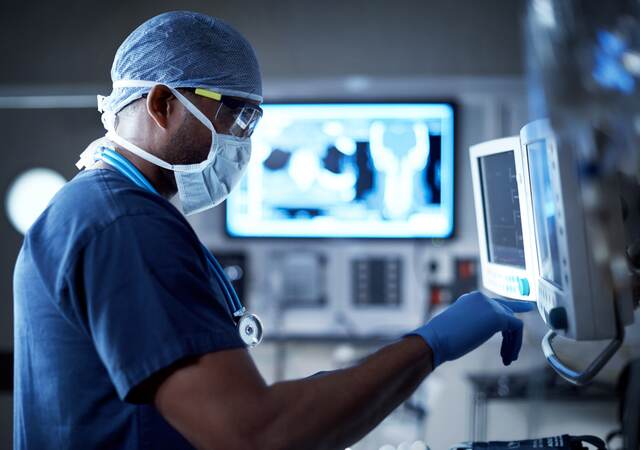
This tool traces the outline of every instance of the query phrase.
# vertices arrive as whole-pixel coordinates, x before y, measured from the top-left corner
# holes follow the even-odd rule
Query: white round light
[[[17,177],[11,184],[7,192],[5,205],[8,217],[13,226],[21,233],[24,234],[46,208],[52,198],[66,182],[65,178],[58,173],[52,170],[44,168],[36,168],[28,170]]]

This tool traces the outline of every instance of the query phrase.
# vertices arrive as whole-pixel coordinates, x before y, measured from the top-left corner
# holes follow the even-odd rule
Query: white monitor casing
[[[509,299],[535,301],[537,292],[538,266],[536,249],[533,231],[533,219],[531,213],[531,209],[527,203],[528,173],[525,166],[519,136],[515,136],[484,142],[470,147],[470,158],[479,246],[479,253],[483,288],[490,292]],[[482,157],[506,152],[513,152],[518,190],[518,197],[520,209],[525,260],[525,268],[491,262],[489,256],[481,174],[479,164]]]

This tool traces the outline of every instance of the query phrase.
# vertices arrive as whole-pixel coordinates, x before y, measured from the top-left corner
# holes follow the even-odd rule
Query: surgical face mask
[[[105,137],[149,162],[174,172],[179,196],[184,214],[187,215],[197,213],[216,206],[226,199],[232,190],[239,182],[247,168],[251,153],[251,142],[249,138],[239,138],[234,136],[217,133],[211,121],[190,101],[174,88],[169,87],[178,100],[201,122],[211,131],[211,146],[207,158],[198,164],[178,165],[171,164],[155,156],[117,135],[115,128],[115,119],[114,115],[103,117],[103,121],[108,131]],[[153,87],[159,83],[139,80],[123,80],[114,83],[114,87]]]

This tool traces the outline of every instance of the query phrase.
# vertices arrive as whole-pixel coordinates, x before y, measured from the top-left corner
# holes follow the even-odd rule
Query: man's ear
[[[172,101],[175,97],[171,90],[167,86],[159,84],[153,87],[149,92],[147,96],[146,105],[147,111],[157,125],[161,128],[166,130],[168,127],[169,119],[172,114],[176,114],[176,110]]]

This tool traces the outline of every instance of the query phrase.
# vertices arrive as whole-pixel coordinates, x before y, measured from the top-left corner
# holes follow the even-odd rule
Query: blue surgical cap
[[[261,102],[263,98],[259,65],[253,47],[239,32],[220,19],[191,11],[176,11],[165,13],[149,19],[133,31],[117,50],[111,70],[112,81],[127,80],[138,80],[153,81],[175,88],[191,88],[200,87],[210,89],[225,95],[240,97]],[[149,87],[115,87],[110,95],[102,100],[102,109],[114,114],[133,101],[141,97],[149,91]]]

